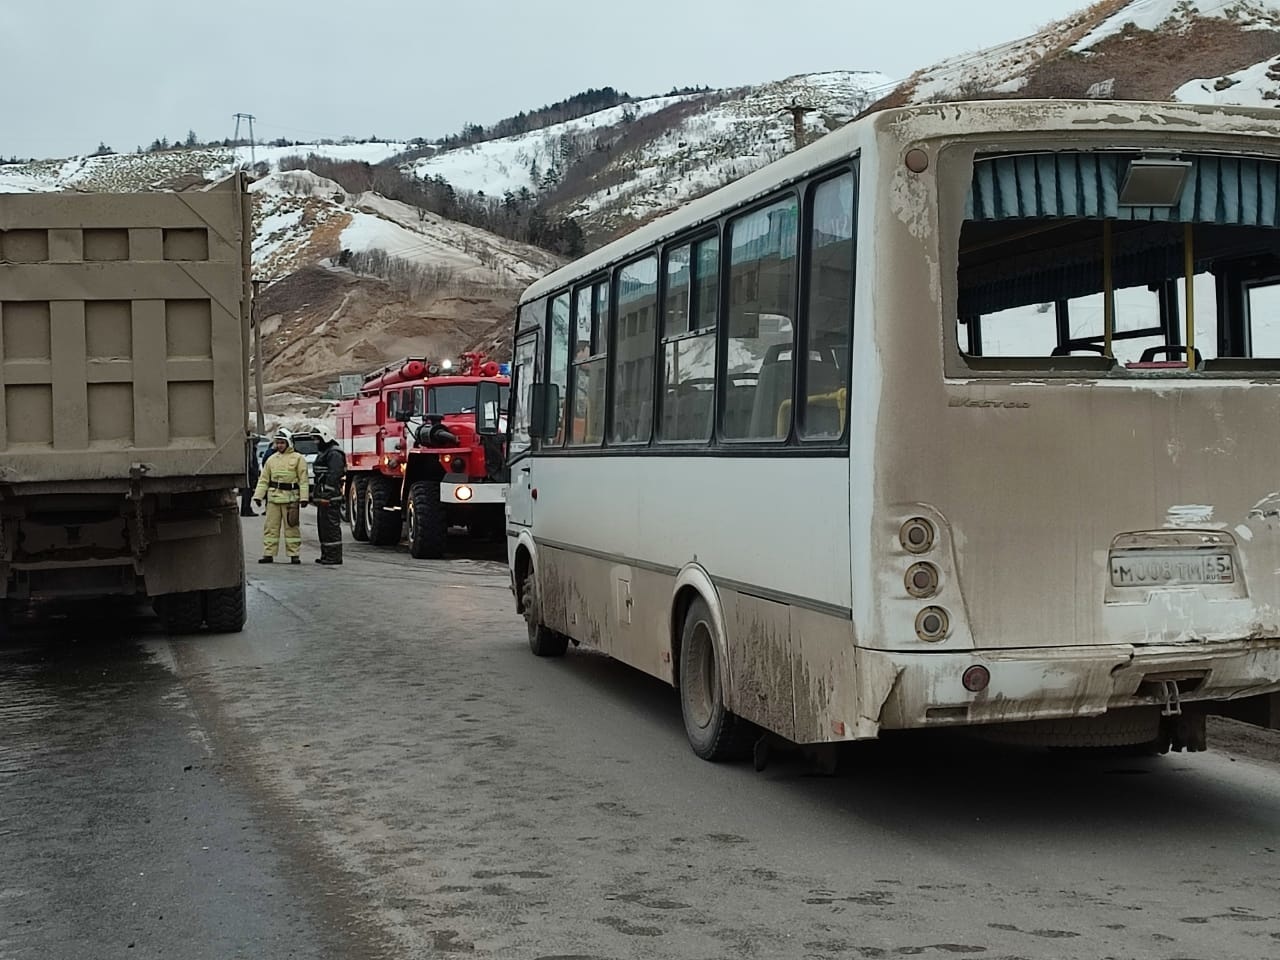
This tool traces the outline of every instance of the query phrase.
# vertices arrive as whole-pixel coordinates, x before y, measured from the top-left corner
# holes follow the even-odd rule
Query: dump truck
[[[169,632],[239,632],[245,621],[244,561],[236,489],[246,482],[248,335],[251,297],[251,207],[244,174],[236,174],[199,191],[104,194],[0,194],[0,602],[126,597],[147,598]]]

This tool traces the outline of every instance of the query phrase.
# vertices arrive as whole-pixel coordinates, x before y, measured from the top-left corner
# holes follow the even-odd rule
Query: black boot
[[[301,565],[301,558],[298,556],[294,556],[290,558],[290,563],[294,565]]]
[[[273,563],[274,558],[271,556],[264,556],[258,559],[258,563],[262,564],[266,564]]]

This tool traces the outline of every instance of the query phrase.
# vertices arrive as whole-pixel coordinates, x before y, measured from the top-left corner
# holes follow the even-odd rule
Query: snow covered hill
[[[243,166],[260,163],[269,171],[277,170],[281,160],[287,157],[314,154],[333,160],[350,160],[378,163],[404,152],[410,145],[396,142],[309,144],[223,148],[176,149],[147,153],[127,153],[0,165],[0,192],[46,192],[68,190],[96,192],[118,192],[150,189],[193,178],[217,179]]]
[[[1172,100],[1256,106],[1280,106],[1280,0],[1104,0],[1046,27],[1037,34],[983,50],[955,56],[917,72],[875,106],[1003,96]]]
[[[795,104],[815,108],[805,119],[806,138],[814,138],[852,119],[874,99],[874,93],[892,85],[883,73],[842,71],[799,76],[755,86],[637,101],[532,132],[447,151],[409,165],[418,177],[442,177],[458,189],[498,196],[523,190],[543,196],[556,213],[577,218],[590,239],[598,242],[762,166],[792,149],[792,118],[783,108]]]

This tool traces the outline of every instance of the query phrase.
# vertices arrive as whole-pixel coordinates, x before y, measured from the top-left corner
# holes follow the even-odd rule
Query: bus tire
[[[408,533],[410,553],[415,559],[434,559],[443,557],[446,551],[448,526],[444,509],[440,501],[440,486],[439,482],[417,481],[410,488],[408,502]]]
[[[368,477],[356,476],[350,479],[347,490],[347,511],[353,540],[360,542],[368,542],[369,538],[365,505],[365,499],[367,492]]]
[[[394,546],[400,542],[402,530],[402,520],[399,511],[389,511],[385,508],[393,505],[392,484],[383,476],[374,476],[368,480],[365,500],[366,508],[366,520],[369,542],[377,546]]]
[[[540,657],[562,657],[567,649],[569,638],[545,626],[541,621],[541,606],[537,588],[536,577],[531,568],[526,576],[522,590],[522,606],[527,628],[529,645],[534,655]]]
[[[725,705],[722,670],[716,648],[715,630],[710,611],[705,601],[700,596],[691,603],[685,617],[680,646],[679,686],[682,714],[688,739],[693,751],[704,760],[715,762],[742,758],[750,748],[750,731],[746,722],[729,711]]]

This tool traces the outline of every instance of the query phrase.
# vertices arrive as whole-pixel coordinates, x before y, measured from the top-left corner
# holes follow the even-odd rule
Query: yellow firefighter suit
[[[266,500],[267,507],[263,535],[263,557],[274,557],[278,552],[281,527],[283,524],[286,554],[291,558],[299,556],[302,542],[300,525],[299,504],[309,499],[308,470],[305,457],[290,445],[286,450],[272,454],[265,462],[254,494],[254,500]]]

